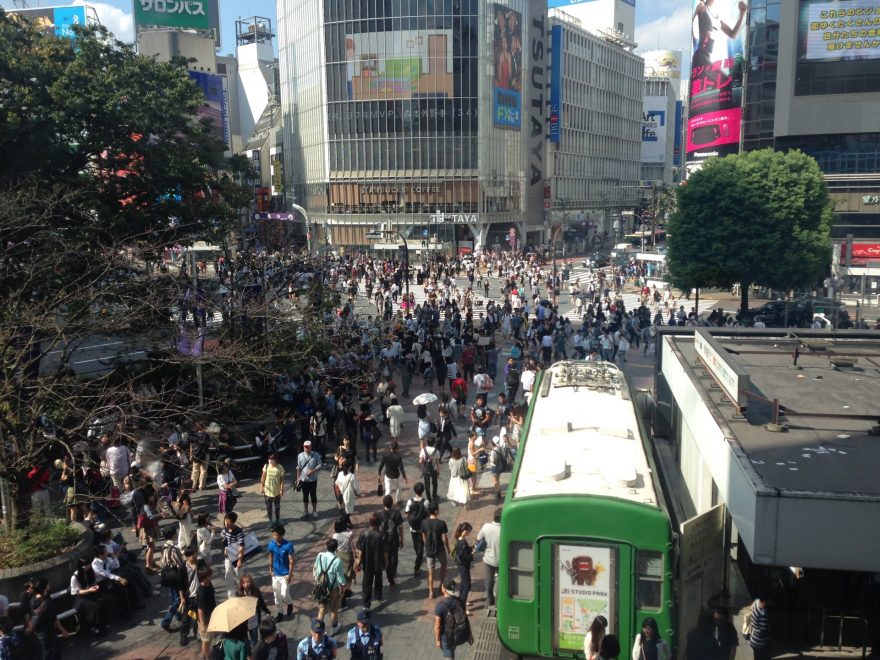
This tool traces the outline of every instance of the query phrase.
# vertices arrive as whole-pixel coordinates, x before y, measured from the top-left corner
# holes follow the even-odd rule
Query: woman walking
[[[338,494],[342,501],[341,506],[341,510],[344,517],[350,524],[351,520],[350,516],[355,512],[355,502],[356,498],[360,493],[358,482],[354,474],[349,470],[347,465],[343,464],[341,467],[334,483],[334,489]]]
[[[470,501],[469,484],[471,474],[468,469],[466,460],[462,455],[460,449],[454,447],[448,465],[450,474],[447,492],[447,499],[454,505],[459,505],[466,506]]]
[[[474,558],[473,551],[473,547],[468,543],[467,538],[472,530],[472,525],[466,521],[457,526],[456,533],[456,541],[452,553],[457,565],[460,579],[460,597],[461,601],[465,606],[467,616],[471,615],[470,609],[471,605],[468,599],[469,593],[471,589],[471,567]]]

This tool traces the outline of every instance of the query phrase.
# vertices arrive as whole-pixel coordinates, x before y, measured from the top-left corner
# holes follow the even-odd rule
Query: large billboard
[[[642,135],[641,150],[641,164],[665,164],[668,127],[668,98],[664,96],[644,96],[643,101]]]
[[[554,25],[551,29],[551,61],[550,94],[549,143],[559,143],[561,135],[562,93],[562,72],[563,60],[562,56],[563,46],[563,30],[561,25]]]
[[[209,0],[134,0],[134,9],[135,23],[139,26],[155,26],[199,29],[208,30],[211,26],[209,15]]]
[[[576,5],[585,4],[598,1],[599,0],[548,0],[548,8],[563,8]],[[634,8],[636,4],[636,0],[617,0]]]
[[[10,12],[10,14],[21,16],[34,22],[47,34],[53,34],[58,37],[72,39],[74,35],[72,28],[78,25],[86,25],[86,6],[67,6],[65,7],[51,7],[20,9]]]
[[[453,30],[443,29],[429,30],[402,30],[390,32],[372,32],[347,34],[345,38],[347,91],[349,101],[405,100],[430,96],[448,98],[454,97],[453,76]]]
[[[650,77],[667,78],[675,82],[675,87],[678,91],[678,83],[681,79],[682,75],[682,51],[662,50],[655,50],[646,52],[641,55],[645,63],[645,77]]]
[[[712,2],[695,0],[692,26],[693,56],[691,64],[687,140],[687,168],[689,172],[695,171],[708,157],[729,155],[738,151],[741,131],[744,57],[744,35],[746,24],[747,3],[742,0],[716,0]]]
[[[517,130],[521,129],[522,97],[522,14],[499,4],[493,4],[493,98],[492,108],[493,112],[493,124],[499,127]]]
[[[841,0],[834,2],[828,1],[802,0],[800,8],[799,59],[807,61],[837,61],[871,59],[880,58],[880,0]]]
[[[200,119],[210,119],[212,123],[212,136],[221,141],[228,147],[230,146],[228,111],[228,95],[225,76],[210,74],[198,71],[188,71],[189,76],[203,92],[206,101],[199,109],[197,114]]]

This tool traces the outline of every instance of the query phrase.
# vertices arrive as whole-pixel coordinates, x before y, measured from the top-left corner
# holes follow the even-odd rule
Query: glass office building
[[[397,230],[429,251],[507,244],[512,231],[520,248],[526,238],[539,242],[544,224],[543,208],[546,95],[546,1],[512,0],[503,5],[473,0],[278,0],[278,30],[287,202],[300,204],[309,212],[318,243],[361,248],[374,242],[365,235],[378,226]]]

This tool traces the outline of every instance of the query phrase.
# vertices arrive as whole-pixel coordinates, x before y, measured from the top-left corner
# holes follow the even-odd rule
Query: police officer
[[[382,633],[379,627],[371,623],[371,612],[367,609],[362,609],[357,616],[357,625],[349,631],[347,639],[346,646],[350,651],[352,660],[382,660],[381,648],[382,644]]]

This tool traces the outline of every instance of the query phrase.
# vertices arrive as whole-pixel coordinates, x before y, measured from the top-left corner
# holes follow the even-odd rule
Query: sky
[[[636,0],[636,30],[635,39],[639,44],[638,52],[660,48],[685,50],[685,60],[688,60],[692,0]],[[256,16],[269,17],[275,26],[275,0],[220,0],[221,23],[223,54],[234,52],[235,19]],[[133,41],[132,0],[103,0],[84,2],[94,7],[102,24],[110,30],[122,41]],[[63,0],[25,0],[30,7],[84,4],[82,0],[71,2]],[[0,0],[0,6],[10,9],[15,7],[13,0]]]

